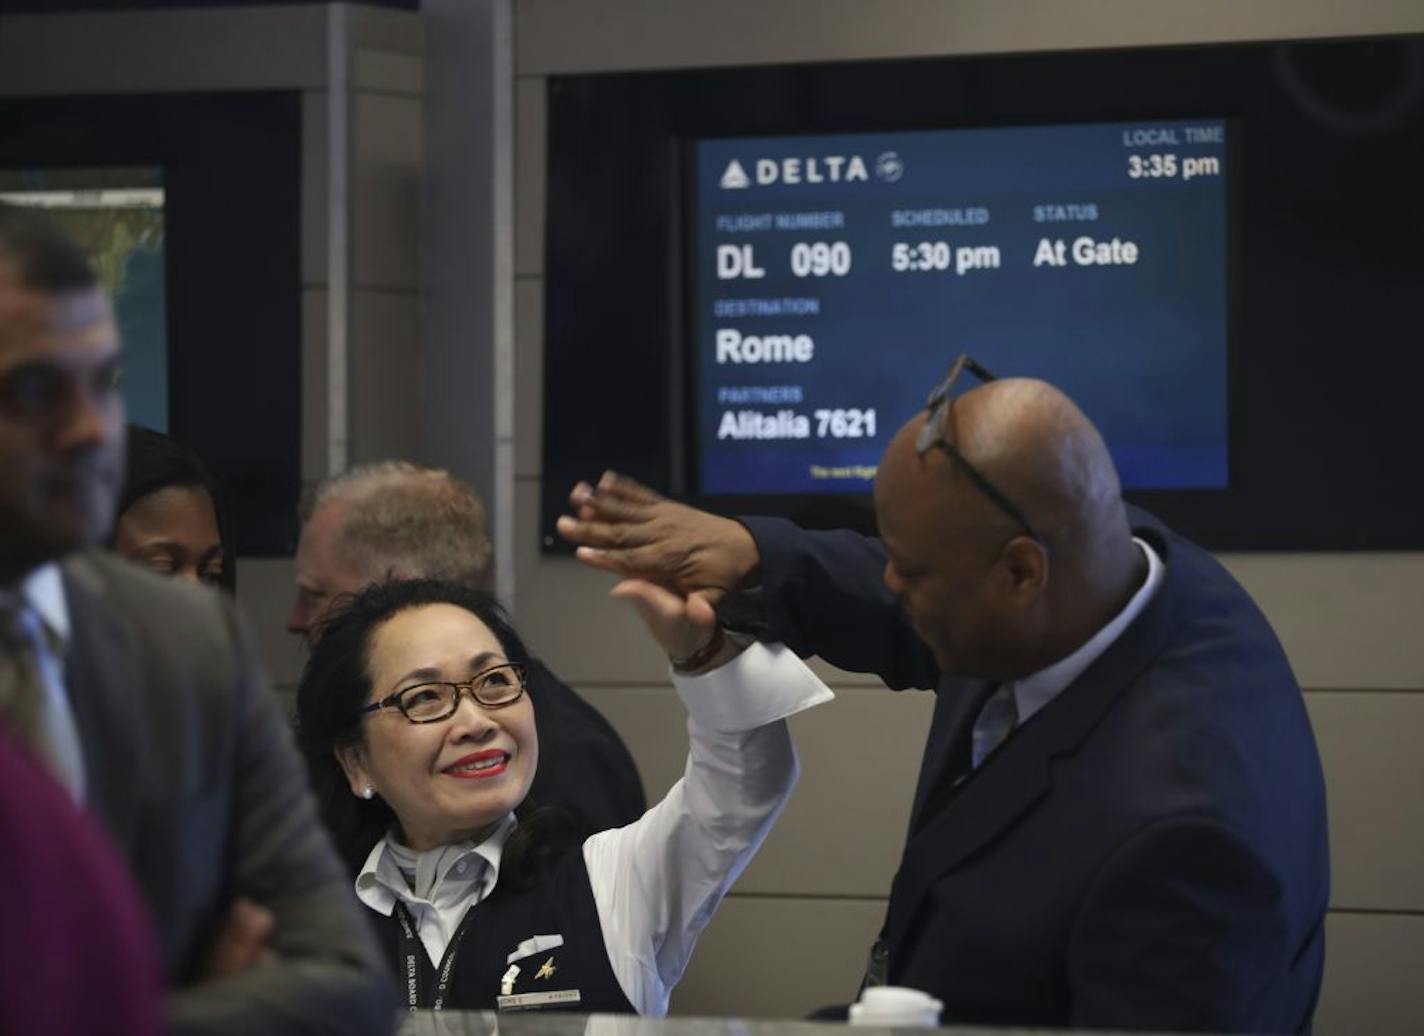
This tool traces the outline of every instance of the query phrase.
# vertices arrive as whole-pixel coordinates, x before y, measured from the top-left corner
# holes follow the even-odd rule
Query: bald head
[[[951,670],[1006,678],[1034,671],[1048,654],[1067,653],[1099,627],[1130,594],[1140,552],[1133,546],[1115,469],[1099,432],[1069,398],[1049,384],[1028,378],[993,381],[954,400],[939,437],[1016,508],[1043,539],[1042,543],[941,447],[919,452],[917,444],[926,415],[917,415],[902,428],[885,452],[876,480],[876,508],[890,556],[886,583],[903,597],[922,635]],[[938,587],[933,600],[916,600],[916,578],[923,574]],[[972,600],[977,614],[962,614],[964,602]],[[963,633],[971,627],[974,635],[966,644]]]
[[[1074,553],[1103,536],[1124,537],[1128,528],[1121,500],[1121,487],[1111,458],[1099,432],[1073,402],[1054,386],[1033,379],[1009,379],[987,383],[957,400],[951,408],[946,435],[970,463],[1013,501],[1057,553]]]

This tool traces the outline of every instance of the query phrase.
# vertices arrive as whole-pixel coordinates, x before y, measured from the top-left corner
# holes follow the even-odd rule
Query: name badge
[[[580,999],[580,991],[576,989],[501,995],[496,998],[498,1011],[523,1011],[553,1005],[578,1003]]]

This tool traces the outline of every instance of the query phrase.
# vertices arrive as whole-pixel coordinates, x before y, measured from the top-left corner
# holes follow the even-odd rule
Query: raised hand
[[[590,566],[663,585],[684,598],[696,594],[712,606],[747,582],[759,568],[759,556],[752,536],[740,523],[672,501],[629,478],[607,471],[595,487],[581,481],[569,495],[575,515],[560,517],[556,528],[564,538],[578,545],[577,557]]]
[[[736,654],[738,649],[728,640],[722,640],[718,631],[715,611],[705,597],[696,593],[683,597],[666,588],[642,579],[625,579],[612,589],[612,596],[631,601],[651,634],[672,660],[686,659],[710,651],[712,655],[699,659],[693,671],[699,672],[719,666]],[[715,640],[718,646],[710,647]]]

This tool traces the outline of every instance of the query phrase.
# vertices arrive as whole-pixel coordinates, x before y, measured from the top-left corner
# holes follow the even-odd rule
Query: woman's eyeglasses
[[[511,705],[523,695],[525,686],[525,671],[523,666],[515,663],[503,663],[483,670],[464,682],[428,682],[410,686],[360,710],[364,714],[387,708],[397,708],[411,723],[428,723],[441,721],[453,715],[458,709],[461,693],[467,691],[476,703],[487,710]]]

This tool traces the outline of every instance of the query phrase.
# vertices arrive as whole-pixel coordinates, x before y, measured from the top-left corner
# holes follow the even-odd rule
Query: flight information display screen
[[[693,443],[698,492],[709,495],[865,492],[885,445],[962,352],[997,375],[1040,377],[1066,390],[1103,432],[1127,489],[1219,489],[1228,486],[1228,187],[1233,127],[1224,117],[1138,122],[769,138],[702,139],[693,143],[692,238]]]

